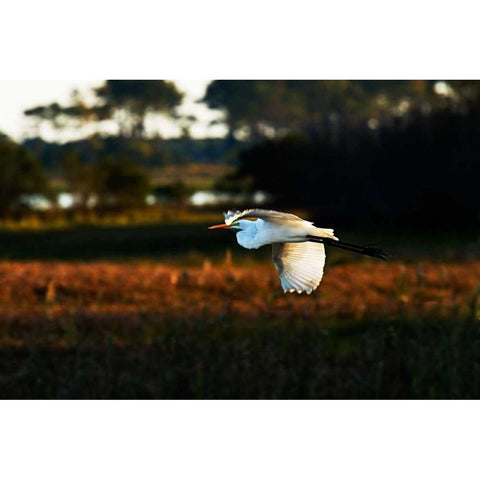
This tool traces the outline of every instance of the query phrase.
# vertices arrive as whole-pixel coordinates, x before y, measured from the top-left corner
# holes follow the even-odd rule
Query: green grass
[[[209,223],[186,223],[182,224],[155,224],[116,226],[82,226],[48,229],[0,230],[0,259],[9,260],[57,260],[72,261],[153,259],[168,262],[199,263],[206,256],[213,259],[222,259],[227,249],[232,251],[237,262],[263,261],[271,259],[271,252],[269,248],[248,251],[238,246],[234,234],[228,231],[214,232],[207,229]],[[343,239],[361,244],[375,243],[392,252],[394,261],[416,261],[420,260],[447,261],[467,260],[480,257],[480,245],[475,234],[457,234],[453,232],[442,235],[422,235],[415,232],[337,232]],[[330,248],[328,252],[327,261],[334,264],[362,260],[360,257]]]
[[[208,224],[163,225],[149,225],[102,227],[81,227],[60,229],[9,231],[0,231],[0,258],[14,260],[57,260],[88,261],[93,260],[166,259],[174,260],[181,256],[188,256],[198,253],[223,255],[226,248],[233,246],[234,236],[215,235],[207,229]]]
[[[62,348],[40,343],[26,347],[3,348],[0,352],[0,398],[124,398],[225,399],[246,398],[287,399],[292,398],[311,399],[442,398],[480,398],[480,323],[471,321],[404,320],[400,319],[342,325],[334,321],[324,324],[298,319],[275,324],[261,318],[255,325],[245,323],[242,319],[225,319],[218,321],[171,322],[157,318],[132,324],[113,319],[109,325],[97,326],[78,318],[75,324],[56,329],[45,336],[49,341],[62,340]]]

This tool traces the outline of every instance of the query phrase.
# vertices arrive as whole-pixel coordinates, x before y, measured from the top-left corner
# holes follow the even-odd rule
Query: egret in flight
[[[281,284],[284,292],[312,293],[318,286],[322,278],[325,261],[325,253],[324,244],[388,261],[390,254],[383,250],[372,245],[360,246],[340,241],[334,234],[333,229],[315,227],[312,223],[292,214],[261,209],[249,209],[242,211],[229,211],[224,213],[225,223],[208,227],[212,229],[230,229],[236,231],[237,241],[243,247],[249,249],[256,249],[265,245],[272,244],[273,250],[273,261],[278,272]]]

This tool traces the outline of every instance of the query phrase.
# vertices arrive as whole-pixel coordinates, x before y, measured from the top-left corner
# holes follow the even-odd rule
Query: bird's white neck
[[[239,226],[240,230],[236,233],[238,243],[243,247],[249,249],[259,248],[263,244],[259,244],[257,236],[258,236],[258,231],[257,222],[264,222],[259,219],[256,221],[239,220]]]

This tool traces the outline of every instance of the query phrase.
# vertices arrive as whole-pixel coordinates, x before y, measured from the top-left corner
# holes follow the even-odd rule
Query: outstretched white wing
[[[232,211],[224,212],[225,224],[230,225],[234,222],[240,219],[251,218],[259,218],[268,220],[273,221],[277,220],[290,221],[299,221],[303,222],[304,220],[297,216],[292,214],[274,211],[273,210],[255,209],[249,209],[242,211]]]
[[[281,284],[284,292],[296,292],[300,293],[305,292],[309,294],[317,288],[323,276],[325,260],[325,252],[323,244],[310,242],[303,242],[301,243],[277,243],[273,244],[273,260],[279,275]]]

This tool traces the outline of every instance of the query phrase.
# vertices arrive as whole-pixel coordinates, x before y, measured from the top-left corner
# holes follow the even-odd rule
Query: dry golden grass
[[[386,264],[375,262],[327,267],[324,278],[319,288],[311,295],[283,294],[273,265],[260,265],[252,267],[214,266],[206,260],[202,268],[185,269],[149,263],[137,264],[30,262],[26,263],[4,262],[0,264],[0,317],[6,320],[21,320],[23,324],[47,317],[52,320],[69,318],[79,315],[100,319],[131,319],[135,321],[144,316],[197,321],[220,319],[226,316],[252,321],[258,318],[281,319],[292,317],[310,318],[314,321],[331,318],[356,320],[407,317],[463,318],[477,315],[477,299],[479,295],[480,262],[449,265],[423,263],[408,265],[398,263]],[[13,340],[11,335],[0,335],[0,344]]]

